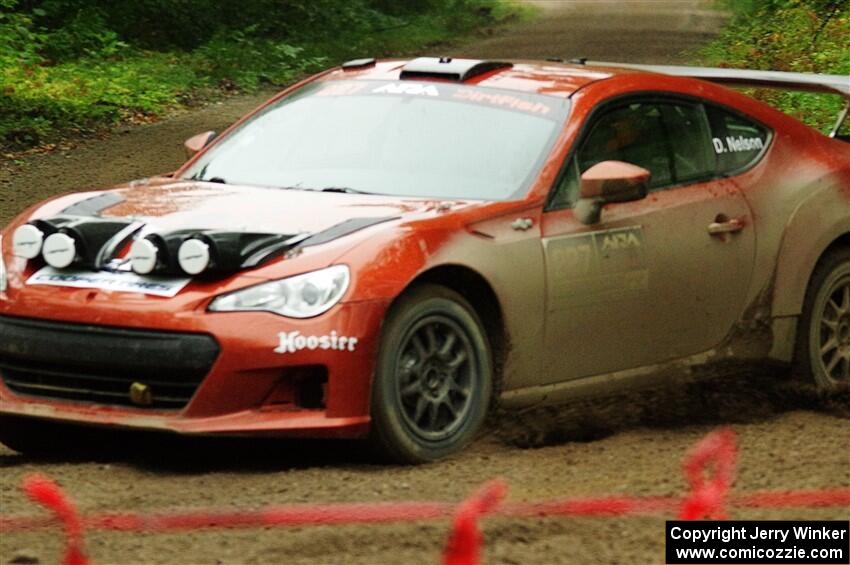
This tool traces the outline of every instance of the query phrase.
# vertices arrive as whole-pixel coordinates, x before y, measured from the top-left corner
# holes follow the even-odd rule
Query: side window
[[[637,102],[608,111],[598,118],[580,144],[580,148],[571,158],[550,203],[551,208],[572,207],[579,198],[579,180],[581,173],[601,161],[614,160],[627,162],[643,167],[651,172],[650,190],[660,190],[679,184],[710,179],[716,174],[709,127],[702,105],[667,102]]]
[[[577,156],[579,169],[582,173],[599,162],[610,160],[624,161],[643,167],[652,173],[650,188],[659,188],[670,184],[673,178],[673,160],[672,149],[658,104],[634,103],[627,106],[614,109],[600,117],[582,144]]]
[[[769,131],[761,125],[733,113],[714,107],[706,107],[711,126],[712,142],[713,149],[717,157],[718,173],[725,174],[734,172],[751,164],[760,156],[762,151],[769,141]]]
[[[715,159],[709,143],[709,129],[702,107],[697,105],[662,104],[661,106],[667,128],[667,133],[672,142],[674,183],[678,184],[703,180],[707,180],[715,176]]]
[[[579,199],[579,181],[580,175],[577,163],[577,158],[572,156],[563,172],[559,182],[554,191],[552,199],[548,206],[553,209],[572,208]]]

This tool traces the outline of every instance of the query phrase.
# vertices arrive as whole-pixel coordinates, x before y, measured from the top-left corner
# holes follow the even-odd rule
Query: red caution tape
[[[745,508],[817,508],[850,506],[850,488],[809,491],[763,492],[736,496],[729,499],[729,504],[734,507]]]
[[[374,524],[454,518],[452,531],[443,555],[444,565],[479,565],[481,561],[482,536],[478,526],[479,519],[488,514],[514,518],[587,516],[602,517],[678,513],[681,519],[727,518],[727,508],[757,508],[850,507],[850,492],[847,488],[812,491],[768,492],[729,495],[735,476],[737,452],[734,434],[731,429],[722,429],[707,436],[692,448],[684,459],[682,467],[690,489],[686,497],[599,497],[527,503],[501,504],[507,489],[502,481],[490,482],[458,506],[440,502],[411,502],[360,504],[288,505],[248,511],[212,509],[189,512],[148,514],[136,513],[100,513],[81,517],[56,483],[40,474],[25,478],[23,487],[29,498],[53,512],[53,518],[28,516],[0,516],[0,532],[26,531],[62,524],[66,541],[64,565],[89,565],[83,550],[83,529],[143,532],[162,532],[222,528],[359,524]]]
[[[728,518],[725,506],[728,493],[734,480],[737,454],[734,431],[730,428],[725,428],[710,434],[697,444],[686,457],[682,467],[690,487],[691,492],[682,505],[679,515],[680,519],[690,520],[709,519],[721,520]],[[706,478],[709,471],[713,471],[713,476]]]
[[[482,536],[478,527],[478,518],[484,514],[492,512],[505,496],[507,489],[506,485],[501,481],[494,481],[487,484],[459,506],[454,521],[453,528],[444,555],[444,565],[479,565],[481,561],[481,554]]]
[[[64,565],[90,565],[83,551],[83,527],[75,507],[66,497],[59,486],[53,480],[41,475],[32,475],[24,479],[23,488],[27,495],[34,501],[52,511],[63,524],[66,543]]]

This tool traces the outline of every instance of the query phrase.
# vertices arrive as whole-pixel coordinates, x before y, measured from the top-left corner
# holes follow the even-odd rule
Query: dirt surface
[[[528,2],[542,10],[542,16],[506,34],[459,49],[465,54],[477,57],[491,57],[543,59],[553,57],[569,59],[583,57],[593,60],[638,63],[684,63],[688,61],[688,52],[710,40],[724,23],[726,16],[712,9],[712,1],[678,0],[537,0]]]
[[[509,499],[517,502],[600,495],[679,495],[686,487],[678,464],[690,446],[719,424],[733,421],[741,450],[736,491],[833,488],[850,484],[847,412],[805,410],[767,403],[753,388],[742,387],[705,402],[705,388],[691,390],[680,410],[702,410],[691,415],[705,424],[689,425],[687,416],[662,424],[653,418],[619,422],[612,414],[633,412],[637,398],[625,399],[600,410],[538,415],[539,421],[494,425],[497,430],[454,459],[422,467],[386,467],[372,465],[359,454],[356,445],[309,443],[192,446],[159,444],[159,449],[131,450],[101,461],[59,462],[31,460],[8,451],[0,452],[0,503],[5,514],[33,511],[17,487],[25,474],[46,471],[71,492],[84,511],[183,509],[218,507],[258,508],[269,504],[411,500],[460,501],[488,478],[503,477],[510,486]],[[448,531],[447,520],[418,524],[216,531],[169,534],[92,533],[88,537],[88,551],[96,563],[279,563],[318,564],[437,563]],[[485,520],[486,563],[662,563],[664,516],[620,519],[571,519]],[[20,555],[37,556],[42,562],[55,563],[61,549],[57,530],[2,536],[0,551],[5,563]],[[785,511],[736,511],[734,517],[744,519],[848,519],[847,508]],[[594,435],[588,438],[573,422],[590,422]],[[643,410],[663,410],[666,404],[646,404]],[[723,409],[730,405],[741,411],[733,415]],[[565,420],[569,413],[579,420]]]
[[[257,107],[272,95],[274,91],[266,91],[248,96],[239,96],[210,105],[202,109],[183,113],[165,121],[147,125],[119,129],[105,139],[81,141],[69,149],[34,155],[24,159],[22,166],[0,166],[0,225],[4,225],[29,206],[43,199],[67,192],[105,188],[125,181],[173,171],[185,160],[183,141],[195,134],[210,130],[221,132],[240,117]]]
[[[491,432],[463,454],[442,463],[412,468],[375,466],[364,458],[358,445],[331,443],[232,443],[194,444],[130,436],[110,459],[73,461],[34,460],[0,447],[0,513],[28,513],[35,510],[20,492],[21,478],[32,472],[48,473],[66,487],[84,511],[182,509],[205,507],[259,507],[269,504],[404,500],[460,500],[489,478],[504,477],[510,486],[510,500],[539,500],[557,497],[620,494],[674,495],[686,488],[678,464],[691,444],[719,425],[733,425],[742,448],[736,491],[822,488],[850,486],[850,430],[848,390],[827,396],[782,381],[783,374],[766,373],[608,400],[588,405],[499,416],[491,425]],[[437,563],[449,524],[442,521],[409,525],[237,530],[171,535],[89,534],[88,550],[95,563]],[[682,61],[681,51],[707,39],[723,19],[698,2],[684,0],[633,2],[535,2],[545,10],[541,18],[502,35],[458,50],[475,56],[510,57],[581,56],[611,60],[669,62]],[[91,188],[171,170],[181,163],[181,141],[199,131],[219,130],[262,101],[268,93],[237,98],[157,124],[130,129],[105,141],[88,141],[71,150],[28,158],[22,170],[0,169],[0,225],[37,200],[73,189]],[[661,563],[663,552],[663,517],[626,519],[489,520],[485,523],[487,563]],[[57,530],[1,536],[0,562],[55,563],[61,550]],[[848,519],[848,509],[738,512],[735,517]]]

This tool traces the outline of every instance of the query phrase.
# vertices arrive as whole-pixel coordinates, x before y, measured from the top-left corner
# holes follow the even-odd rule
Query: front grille
[[[7,387],[17,394],[80,402],[175,410],[183,408],[189,401],[219,355],[219,346],[212,337],[200,334],[157,332],[7,317],[0,317],[0,376]],[[131,386],[137,394],[131,395]]]

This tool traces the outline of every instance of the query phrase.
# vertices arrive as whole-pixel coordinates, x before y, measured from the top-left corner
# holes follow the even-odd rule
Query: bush
[[[740,0],[730,2],[726,5],[734,10],[735,17],[725,31],[699,54],[703,65],[770,70],[850,75],[850,4],[845,0]],[[844,102],[839,96],[793,93],[776,90],[759,90],[751,92],[755,97],[770,104],[812,126],[827,131],[833,124]]]
[[[128,119],[149,119],[199,92],[215,88],[250,91],[265,83],[282,85],[303,74],[351,57],[378,56],[408,52],[512,15],[511,5],[497,0],[244,0],[235,3],[216,0],[136,0],[127,3],[108,0],[0,0],[0,143],[9,148],[36,145],[59,130],[83,131]]]

